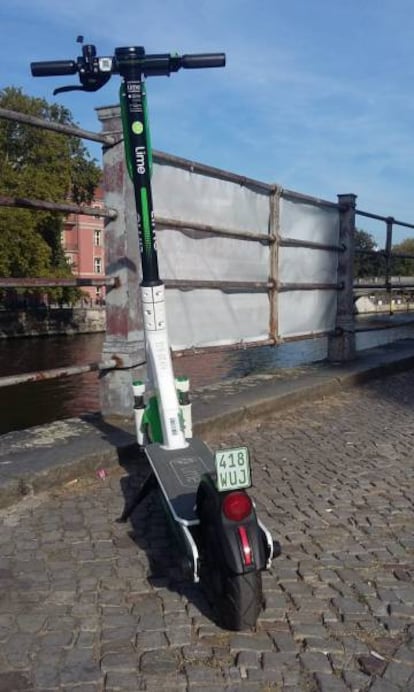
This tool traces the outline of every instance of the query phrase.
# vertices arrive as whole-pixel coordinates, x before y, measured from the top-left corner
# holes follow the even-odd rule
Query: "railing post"
[[[279,318],[278,301],[279,295],[278,291],[279,285],[279,255],[280,233],[280,208],[281,188],[275,185],[269,198],[269,233],[272,238],[269,244],[269,279],[272,283],[272,287],[269,290],[269,337],[277,345],[279,338]]]
[[[338,202],[340,213],[339,244],[344,247],[344,251],[338,254],[338,272],[337,281],[343,285],[342,289],[338,291],[336,320],[334,333],[328,339],[328,360],[332,362],[345,362],[356,358],[354,309],[353,292],[354,270],[354,251],[356,194],[338,194]]]
[[[103,155],[105,205],[118,211],[117,218],[106,220],[105,235],[106,277],[116,277],[118,286],[106,290],[106,332],[102,356],[103,362],[115,362],[116,368],[101,371],[100,382],[101,413],[105,417],[131,417],[133,412],[132,380],[143,378],[144,342],[139,286],[141,275],[135,207],[132,188],[124,163],[124,149],[119,107],[104,107],[96,109],[104,133],[115,135],[118,143],[104,148]]]
[[[392,267],[392,245],[394,217],[388,217],[386,221],[386,233],[385,256],[386,266],[385,273],[385,277],[386,289],[388,294],[389,302],[389,315],[393,314],[392,294],[391,289]]]

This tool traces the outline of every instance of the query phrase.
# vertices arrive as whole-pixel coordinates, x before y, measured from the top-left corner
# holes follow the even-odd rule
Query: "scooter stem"
[[[128,171],[133,185],[137,212],[138,234],[141,258],[143,279],[140,286],[143,313],[144,329],[148,369],[153,381],[152,385],[157,399],[162,435],[162,445],[167,449],[179,449],[187,447],[184,431],[184,425],[178,399],[173,371],[167,332],[165,301],[165,288],[159,276],[154,214],[152,204],[151,175],[151,150],[146,101],[145,84],[140,68],[140,60],[144,52],[142,48],[116,49],[120,74],[123,78],[120,95],[125,151]]]
[[[161,284],[153,287],[141,286],[141,295],[143,310],[147,360],[153,380],[153,386],[157,396],[163,440],[163,447],[169,449],[180,449],[188,446],[184,436],[182,416],[180,410],[173,371],[167,331],[165,311],[165,286]]]

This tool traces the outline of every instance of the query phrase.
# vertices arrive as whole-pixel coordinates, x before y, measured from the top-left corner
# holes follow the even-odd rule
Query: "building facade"
[[[105,273],[104,221],[102,217],[82,214],[71,214],[65,219],[62,237],[62,245],[67,259],[75,276],[84,279],[92,279],[103,278]],[[85,295],[85,303],[92,305],[102,305],[105,300],[105,286],[86,286],[81,288]],[[101,188],[97,188],[93,201],[90,206],[100,208],[104,206],[103,192]]]

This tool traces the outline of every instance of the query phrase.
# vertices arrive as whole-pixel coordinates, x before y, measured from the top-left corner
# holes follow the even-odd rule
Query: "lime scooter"
[[[158,485],[183,550],[181,565],[186,576],[203,585],[220,624],[229,629],[240,630],[254,627],[263,605],[261,571],[270,567],[273,558],[280,554],[280,546],[257,516],[254,504],[246,490],[251,484],[249,453],[246,447],[219,450],[214,454],[203,441],[192,437],[191,410],[188,378],[174,378],[167,330],[164,286],[159,276],[151,184],[151,151],[146,103],[145,77],[168,76],[182,68],[190,69],[220,67],[225,65],[225,54],[146,54],[143,47],[123,47],[115,49],[114,57],[97,57],[95,46],[84,44],[81,55],[75,60],[62,60],[30,63],[34,77],[78,74],[80,85],[59,87],[54,93],[78,90],[93,92],[105,85],[113,73],[121,76],[120,100],[127,168],[133,185],[137,212],[138,236],[142,267],[141,294],[148,376],[152,386],[148,393],[143,382],[133,382],[135,424],[138,444],[144,448],[151,470],[134,499],[125,508],[120,520],[126,521],[143,498]],[[78,42],[83,44],[83,37],[78,37]]]

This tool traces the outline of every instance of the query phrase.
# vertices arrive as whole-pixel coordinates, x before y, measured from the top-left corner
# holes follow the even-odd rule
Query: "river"
[[[99,392],[98,375],[95,371],[79,375],[0,388],[0,434],[99,410]],[[193,356],[177,359],[174,366],[176,374],[187,374],[195,388],[233,377],[239,377],[254,371],[262,371],[275,368],[291,367],[324,359],[326,355],[327,340],[322,338],[293,342],[277,347],[262,347],[230,352],[215,352],[202,358]],[[75,336],[54,336],[38,338],[6,339],[0,340],[0,376],[100,361],[104,334],[86,334]],[[398,327],[380,332],[367,332],[357,335],[357,347],[363,349],[398,338],[413,337],[414,327]]]
[[[99,410],[99,398],[98,377],[96,371],[80,375],[0,388],[0,434],[13,430],[25,428],[55,420],[79,415],[86,412]],[[0,376],[43,370],[77,364],[86,364],[100,361],[104,334],[88,334],[76,336],[58,336],[6,339],[0,340]]]

